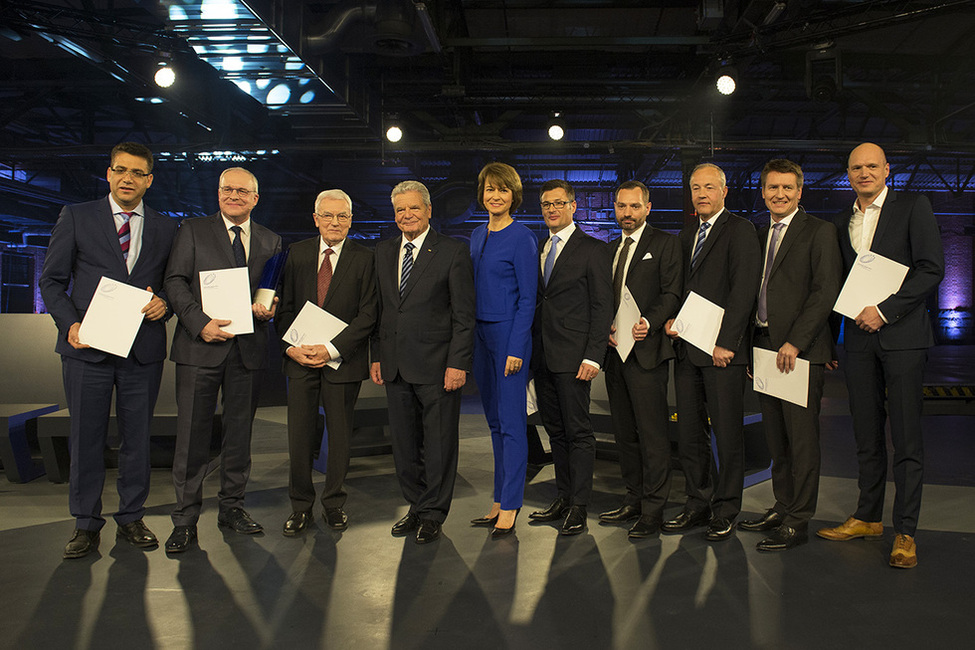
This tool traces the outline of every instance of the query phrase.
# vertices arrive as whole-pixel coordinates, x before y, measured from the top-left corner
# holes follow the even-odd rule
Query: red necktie
[[[130,244],[130,226],[129,221],[135,212],[121,212],[123,219],[123,223],[118,230],[118,235],[122,253],[123,259],[127,261]]]
[[[334,252],[331,248],[327,248],[324,252],[325,255],[318,273],[317,284],[317,291],[318,305],[322,306],[326,298],[332,277],[333,270],[330,257]]]

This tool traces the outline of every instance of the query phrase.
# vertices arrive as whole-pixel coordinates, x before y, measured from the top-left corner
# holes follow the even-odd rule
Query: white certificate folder
[[[865,307],[877,305],[899,290],[908,271],[908,267],[890,259],[868,251],[859,255],[853,265],[834,306],[835,311],[854,320]]]
[[[796,366],[790,373],[780,372],[776,365],[777,352],[757,347],[753,349],[754,373],[754,390],[807,408],[809,384],[809,362],[804,359],[796,359]]]
[[[220,328],[235,335],[250,334],[254,332],[253,314],[251,307],[251,291],[248,268],[243,267],[204,271],[200,271],[200,283],[203,312],[212,319],[231,321],[229,325]]]
[[[723,319],[724,309],[696,293],[691,291],[680,310],[674,322],[673,329],[679,334],[680,338],[700,349],[709,355],[713,354],[717,338]]]
[[[331,341],[343,330],[347,327],[347,323],[307,300],[286,333],[282,336],[282,340],[293,346],[310,345],[323,345]],[[331,360],[325,364],[335,370],[340,366],[341,361]]]
[[[632,332],[633,326],[642,320],[640,310],[628,288],[624,286],[621,297],[620,306],[613,321],[617,332],[615,336],[617,343],[616,350],[622,361],[626,361],[635,344]]]
[[[79,338],[81,342],[99,350],[122,357],[128,356],[144,318],[142,310],[154,298],[152,293],[103,276],[96,288],[79,330]]]

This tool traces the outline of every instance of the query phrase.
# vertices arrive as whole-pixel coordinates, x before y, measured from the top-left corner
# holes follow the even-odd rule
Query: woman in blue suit
[[[522,507],[527,463],[527,434],[526,391],[531,350],[531,333],[538,277],[537,238],[527,227],[514,221],[511,215],[521,204],[523,191],[521,180],[514,168],[504,163],[488,163],[478,176],[478,199],[489,215],[489,222],[472,232],[471,247],[476,289],[476,320],[473,370],[492,437],[494,456],[494,501],[489,515],[472,520],[473,525],[494,526],[492,537],[501,537],[513,531],[518,510]]]

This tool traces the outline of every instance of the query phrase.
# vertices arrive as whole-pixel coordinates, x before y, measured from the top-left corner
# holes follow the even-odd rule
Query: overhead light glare
[[[403,131],[401,127],[395,124],[393,124],[387,129],[386,133],[386,137],[389,142],[393,143],[397,143],[402,139],[403,135]]]
[[[559,141],[563,139],[565,135],[565,125],[560,112],[553,112],[548,127],[547,132],[550,139],[554,141]]]
[[[175,71],[169,66],[163,64],[156,72],[154,76],[155,83],[162,88],[169,88],[175,83],[176,77]]]
[[[736,81],[734,77],[729,74],[720,74],[716,81],[716,87],[719,93],[726,96],[733,94],[736,89]]]

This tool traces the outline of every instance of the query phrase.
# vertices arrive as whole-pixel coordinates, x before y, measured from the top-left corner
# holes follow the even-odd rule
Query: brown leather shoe
[[[897,534],[893,545],[889,563],[891,567],[908,569],[917,566],[916,544],[914,540],[910,535],[902,534]]]
[[[824,528],[817,531],[817,535],[822,538],[835,541],[845,541],[858,538],[875,539],[881,538],[883,534],[883,526],[882,522],[867,522],[859,520],[851,516],[841,525],[831,528]]]

